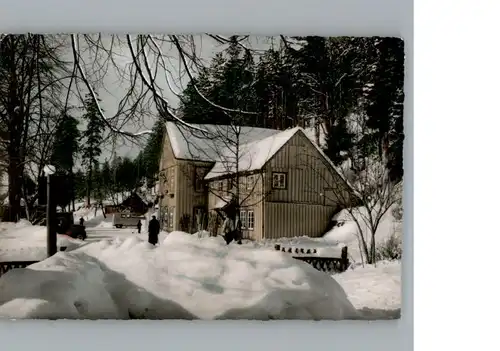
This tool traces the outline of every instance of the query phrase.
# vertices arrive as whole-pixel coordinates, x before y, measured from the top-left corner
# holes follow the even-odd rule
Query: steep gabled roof
[[[227,150],[217,162],[205,177],[206,180],[212,179],[221,176],[238,172],[243,172],[259,170],[302,128],[296,127],[283,131],[279,131],[275,134],[263,139],[240,145],[238,155],[236,155],[234,150]],[[238,156],[238,162],[236,162],[236,156]]]
[[[193,129],[189,129],[184,126],[174,122],[166,122],[166,129],[172,148],[175,158],[188,160],[208,162],[216,162],[220,160],[221,156],[227,152],[229,140],[236,139],[234,126],[222,125],[198,124],[191,124],[197,128],[208,131],[206,133]],[[251,127],[241,127],[239,139],[240,144],[244,144],[262,139],[280,132],[279,130]]]
[[[167,122],[167,131],[174,154],[177,159],[209,162],[213,161],[214,165],[204,179],[209,180],[236,172],[236,160],[235,147],[228,145],[228,138],[234,134],[234,126],[198,124],[192,126],[208,131],[207,133],[196,130],[189,130],[185,127],[175,122]],[[280,130],[251,127],[241,127],[240,137],[238,171],[243,172],[259,170],[298,132],[302,133],[306,138],[316,149],[328,164],[355,194],[359,196],[352,185],[315,142],[313,133],[300,127],[296,127],[285,130]]]
[[[340,170],[314,141],[308,136],[303,128],[299,127],[295,127],[278,133],[261,140],[249,143],[241,146],[241,151],[238,164],[238,168],[240,172],[258,170],[263,168],[268,161],[272,159],[277,152],[297,133],[302,133],[318,152],[335,173],[344,181],[348,188],[350,188],[354,195],[359,196],[352,184],[347,179]],[[229,153],[226,158],[216,163],[204,179],[208,180],[225,175],[236,173],[236,160],[233,152],[231,160]]]

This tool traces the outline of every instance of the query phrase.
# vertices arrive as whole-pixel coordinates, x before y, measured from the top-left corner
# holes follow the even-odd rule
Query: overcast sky
[[[115,54],[115,61],[118,65],[118,69],[108,63],[106,75],[102,75],[102,87],[98,88],[101,105],[105,112],[106,116],[111,116],[116,114],[119,102],[123,99],[130,86],[130,81],[120,81],[119,77],[125,72],[128,72],[129,66],[132,62],[130,52],[124,41],[122,45],[114,44],[114,52],[120,47],[120,54]],[[170,83],[177,93],[181,92],[188,82],[189,78],[182,66],[177,49],[168,43],[161,43],[157,41],[161,48],[167,66],[170,71]],[[227,45],[222,45],[206,35],[199,35],[195,37],[195,54],[207,64],[216,53],[227,48]],[[152,105],[148,112],[138,117],[133,123],[128,123],[123,129],[133,133],[152,128],[157,114],[155,109]],[[169,87],[164,75],[164,70],[160,67],[156,81],[162,91],[164,97],[172,107],[178,107],[179,99]],[[132,142],[123,140],[118,140],[115,148],[117,155],[135,157],[141,148]],[[246,44],[255,49],[263,50],[269,48],[272,43],[270,39],[262,37],[250,37]],[[92,68],[91,64],[95,58],[91,53],[84,55],[85,66],[90,72]],[[113,147],[109,144],[103,148],[102,160],[111,157]],[[103,43],[111,48],[111,36],[103,37]],[[81,82],[78,87],[83,95],[88,91]],[[155,55],[149,56],[151,61],[151,65],[155,66],[153,61],[159,57]],[[85,45],[81,42],[80,50],[84,53]],[[76,104],[81,104],[75,97],[72,101]],[[126,40],[123,35],[121,39]]]

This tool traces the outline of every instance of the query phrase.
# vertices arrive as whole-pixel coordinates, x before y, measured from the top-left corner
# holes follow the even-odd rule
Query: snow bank
[[[339,282],[346,292],[354,306],[362,312],[365,317],[370,319],[389,318],[400,318],[401,298],[402,293],[401,286],[401,261],[381,261],[374,265],[357,266],[342,273],[333,275],[333,278]]]
[[[333,228],[323,236],[323,240],[335,244],[342,246],[344,245],[348,246],[349,256],[356,262],[361,262],[361,253],[358,240],[359,234],[359,230],[356,224],[348,210],[341,210],[333,219],[338,221],[339,225]],[[383,243],[390,238],[393,234],[401,237],[403,225],[402,221],[396,220],[393,215],[391,207],[382,218],[375,234],[375,240],[377,245]],[[360,224],[366,239],[369,239],[370,232],[367,225],[363,219],[367,212],[366,208],[359,206],[353,213]]]
[[[194,234],[192,235],[196,235],[199,238],[209,238],[211,237],[211,233],[205,230],[200,230],[202,231],[197,232]]]
[[[0,278],[0,318],[84,318],[93,319],[118,318],[120,315],[116,305],[106,289],[105,275],[97,262],[89,257],[83,258],[61,252],[41,262],[35,264],[26,269],[19,269],[11,270]]]
[[[89,318],[206,319],[341,319],[358,318],[359,314],[350,302],[341,286],[333,279],[309,265],[272,249],[245,247],[241,245],[226,245],[221,237],[200,239],[196,236],[179,232],[171,232],[159,246],[154,247],[137,237],[92,243],[68,253],[60,253],[27,269],[10,271],[0,279],[0,316],[12,318]],[[22,309],[16,308],[24,301],[29,301]]]
[[[16,223],[12,223],[4,222],[0,223],[0,261],[38,261],[46,258],[46,236],[47,230],[45,226],[35,226],[26,220],[22,220]],[[66,247],[68,251],[76,248],[83,244],[83,241],[77,240],[65,235],[57,234],[57,243],[58,249],[62,247]]]

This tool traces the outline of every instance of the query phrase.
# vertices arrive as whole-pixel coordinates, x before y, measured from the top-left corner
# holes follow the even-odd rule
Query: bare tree
[[[330,179],[323,178],[327,185],[328,192],[322,195],[337,204],[348,213],[348,220],[352,220],[356,224],[358,241],[363,259],[369,264],[376,263],[376,233],[383,218],[396,203],[401,200],[403,182],[395,183],[390,180],[389,171],[386,166],[385,153],[381,156],[371,154],[367,155],[358,154],[355,160],[351,157],[339,168],[330,163],[334,176]],[[363,117],[355,118],[360,123]]]
[[[376,257],[376,233],[380,223],[384,216],[401,197],[402,183],[398,183],[394,184],[389,178],[389,172],[384,162],[376,157],[368,157],[366,161],[366,168],[357,175],[354,185],[356,192],[361,199],[362,207],[347,207],[346,209],[353,221],[355,222],[359,232],[359,238],[367,263],[375,263]]]
[[[198,36],[190,35],[120,35],[103,36],[99,34],[81,35],[80,34],[50,36],[32,35],[21,36],[7,35],[1,37],[3,68],[2,90],[1,117],[8,127],[0,133],[10,136],[5,149],[9,157],[9,195],[14,212],[18,212],[21,190],[21,169],[27,158],[27,135],[33,123],[26,121],[37,116],[39,123],[44,117],[48,104],[64,111],[77,101],[82,102],[88,92],[98,106],[99,115],[110,133],[135,141],[151,132],[145,125],[145,117],[158,115],[161,110],[167,117],[194,132],[208,132],[181,120],[167,96],[179,96],[188,81],[192,81],[207,63],[199,54],[204,42],[208,40],[213,44],[227,46],[234,41],[221,35],[207,34]],[[103,91],[109,91],[103,80],[112,70],[118,78],[113,87],[120,86],[123,92],[122,96],[115,96],[118,100],[116,112],[107,115],[98,99],[94,88]],[[210,100],[195,84],[195,92],[212,106],[228,114],[237,115],[256,115],[258,112],[222,106]],[[237,37],[237,42],[243,49],[257,56],[262,50],[252,48],[247,35]],[[51,65],[60,69],[59,74],[43,75],[41,53]],[[70,62],[63,62],[53,53],[53,47],[65,49]],[[7,66],[8,59],[15,60],[16,65]],[[38,165],[43,165],[43,156],[39,155]],[[66,91],[56,91],[62,85]],[[20,81],[24,84],[22,89],[18,89]],[[38,154],[47,154],[39,149]],[[19,134],[23,137],[11,137]],[[131,132],[129,127],[136,129]],[[17,89],[16,95],[12,93]]]
[[[100,114],[110,131],[132,139],[150,133],[148,129],[131,132],[125,130],[124,125],[142,126],[145,114],[153,115],[156,111],[163,111],[169,119],[194,130],[203,131],[183,121],[177,114],[171,102],[167,99],[168,94],[179,97],[186,84],[194,78],[207,63],[199,54],[204,41],[210,40],[211,44],[229,45],[232,41],[224,36],[209,34],[196,36],[190,35],[133,35],[103,37],[99,34],[93,35],[82,35],[72,34],[70,37],[75,76],[93,96],[97,100],[92,87],[99,87],[104,76],[112,70],[119,76],[119,83],[126,91],[119,100],[117,112],[112,115],[107,115],[100,109]],[[255,115],[256,112],[229,108],[217,104],[205,96],[195,84],[195,91],[208,103],[224,112]],[[245,50],[258,54],[259,50],[252,48],[248,40],[248,36],[240,36],[237,42]],[[81,84],[77,88],[77,95],[82,99]]]
[[[53,116],[48,110],[61,108],[60,100],[61,82],[65,78],[64,63],[56,56],[62,44],[54,37],[48,39],[41,35],[5,35],[0,42],[0,119],[2,127],[1,149],[5,151],[8,164],[7,168],[9,187],[10,220],[15,220],[19,218],[26,166],[30,163],[38,163],[43,169],[43,162],[37,162],[36,157],[45,158],[45,153],[41,150],[47,143],[47,137],[54,125]],[[49,145],[51,137],[48,138]]]

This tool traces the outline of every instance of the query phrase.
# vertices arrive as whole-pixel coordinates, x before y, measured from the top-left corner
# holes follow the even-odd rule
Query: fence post
[[[344,246],[342,249],[341,253],[342,271],[343,271],[347,270],[348,266],[348,250],[347,246]]]

